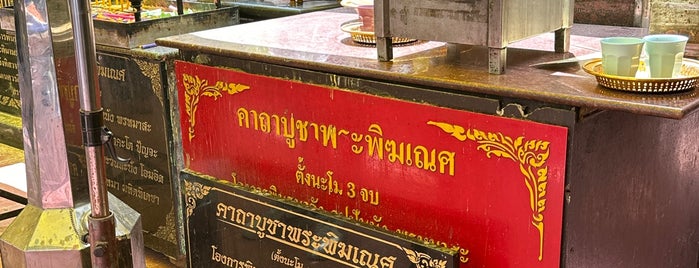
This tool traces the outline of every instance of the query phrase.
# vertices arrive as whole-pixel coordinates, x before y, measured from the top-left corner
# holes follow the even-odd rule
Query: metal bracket
[[[103,144],[106,145],[107,153],[111,158],[119,162],[123,163],[127,163],[131,162],[130,158],[123,158],[117,155],[115,145],[114,147],[113,138],[113,133],[107,127],[103,127],[102,130],[102,136]]]
[[[113,134],[103,123],[103,111],[102,109],[92,112],[81,111],[81,120],[83,136],[83,145],[87,147],[106,146],[107,154],[116,161],[124,163],[130,162],[130,159],[118,156],[113,141]]]

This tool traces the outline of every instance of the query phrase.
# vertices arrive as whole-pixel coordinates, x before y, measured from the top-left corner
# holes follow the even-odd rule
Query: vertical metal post
[[[109,140],[108,134],[104,129],[97,74],[96,50],[94,40],[94,33],[89,0],[69,0],[73,28],[80,107],[83,144],[85,149],[91,211],[88,221],[91,258],[93,267],[115,267],[116,240],[114,218],[109,208],[107,193],[105,165],[103,144]]]
[[[28,204],[0,236],[0,251],[3,267],[61,268],[66,267],[146,267],[143,252],[143,240],[140,214],[106,192],[103,144],[110,137],[103,128],[98,92],[94,41],[88,0],[69,0],[82,2],[35,0],[15,0],[14,12],[0,13],[3,22],[11,21],[15,24],[9,27],[16,29],[17,59],[21,105],[23,140],[25,157]],[[83,117],[79,119],[73,105],[77,106],[77,95],[84,97],[80,102]],[[79,140],[80,131],[76,126],[80,119],[83,125],[83,145]],[[87,233],[91,243],[83,240]],[[87,92],[77,92],[78,86]],[[9,14],[15,18],[7,20]],[[113,205],[111,210],[107,201]],[[91,29],[84,35],[86,28]]]
[[[377,52],[379,61],[390,61],[393,59],[392,38],[390,23],[390,0],[376,0],[374,7],[374,17],[375,33]]]

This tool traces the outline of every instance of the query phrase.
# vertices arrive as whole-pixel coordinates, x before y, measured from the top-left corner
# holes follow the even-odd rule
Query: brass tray
[[[376,40],[374,32],[365,31],[361,31],[360,27],[363,23],[357,19],[358,20],[352,20],[341,24],[341,30],[350,34],[353,41],[364,44],[376,44]],[[398,37],[392,37],[392,44],[405,44],[417,41],[417,39]]]
[[[598,84],[608,88],[625,91],[649,93],[661,93],[676,92],[688,90],[695,88],[699,81],[699,61],[690,59],[684,59],[680,73],[680,77],[674,78],[645,78],[618,76],[605,74],[602,65],[601,59],[594,59],[584,64],[583,69],[588,73],[596,77]],[[640,66],[638,72],[642,72],[644,67]]]
[[[371,0],[343,0],[339,2],[343,7],[350,7],[355,8],[361,5],[373,5],[375,1]]]

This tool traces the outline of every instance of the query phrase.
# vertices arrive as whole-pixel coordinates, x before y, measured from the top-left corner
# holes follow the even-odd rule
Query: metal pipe
[[[140,0],[130,0],[131,5],[134,10],[134,19],[136,22],[140,22],[141,20],[141,13],[142,1]]]
[[[114,267],[116,263],[116,242],[114,218],[109,210],[103,144],[107,141],[102,116],[102,109],[100,99],[97,71],[96,51],[94,39],[94,30],[89,0],[69,0],[73,28],[76,58],[76,64],[79,94],[83,141],[85,149],[89,191],[91,208],[91,214],[88,219],[91,262],[93,267]]]

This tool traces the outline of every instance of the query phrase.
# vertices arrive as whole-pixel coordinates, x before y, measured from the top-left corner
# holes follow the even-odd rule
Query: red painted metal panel
[[[439,107],[355,92],[178,61],[175,67],[179,92],[185,165],[188,169],[239,184],[252,186],[268,193],[290,198],[310,206],[341,214],[360,221],[451,247],[461,247],[462,267],[558,267],[560,257],[567,129],[563,127]]]

